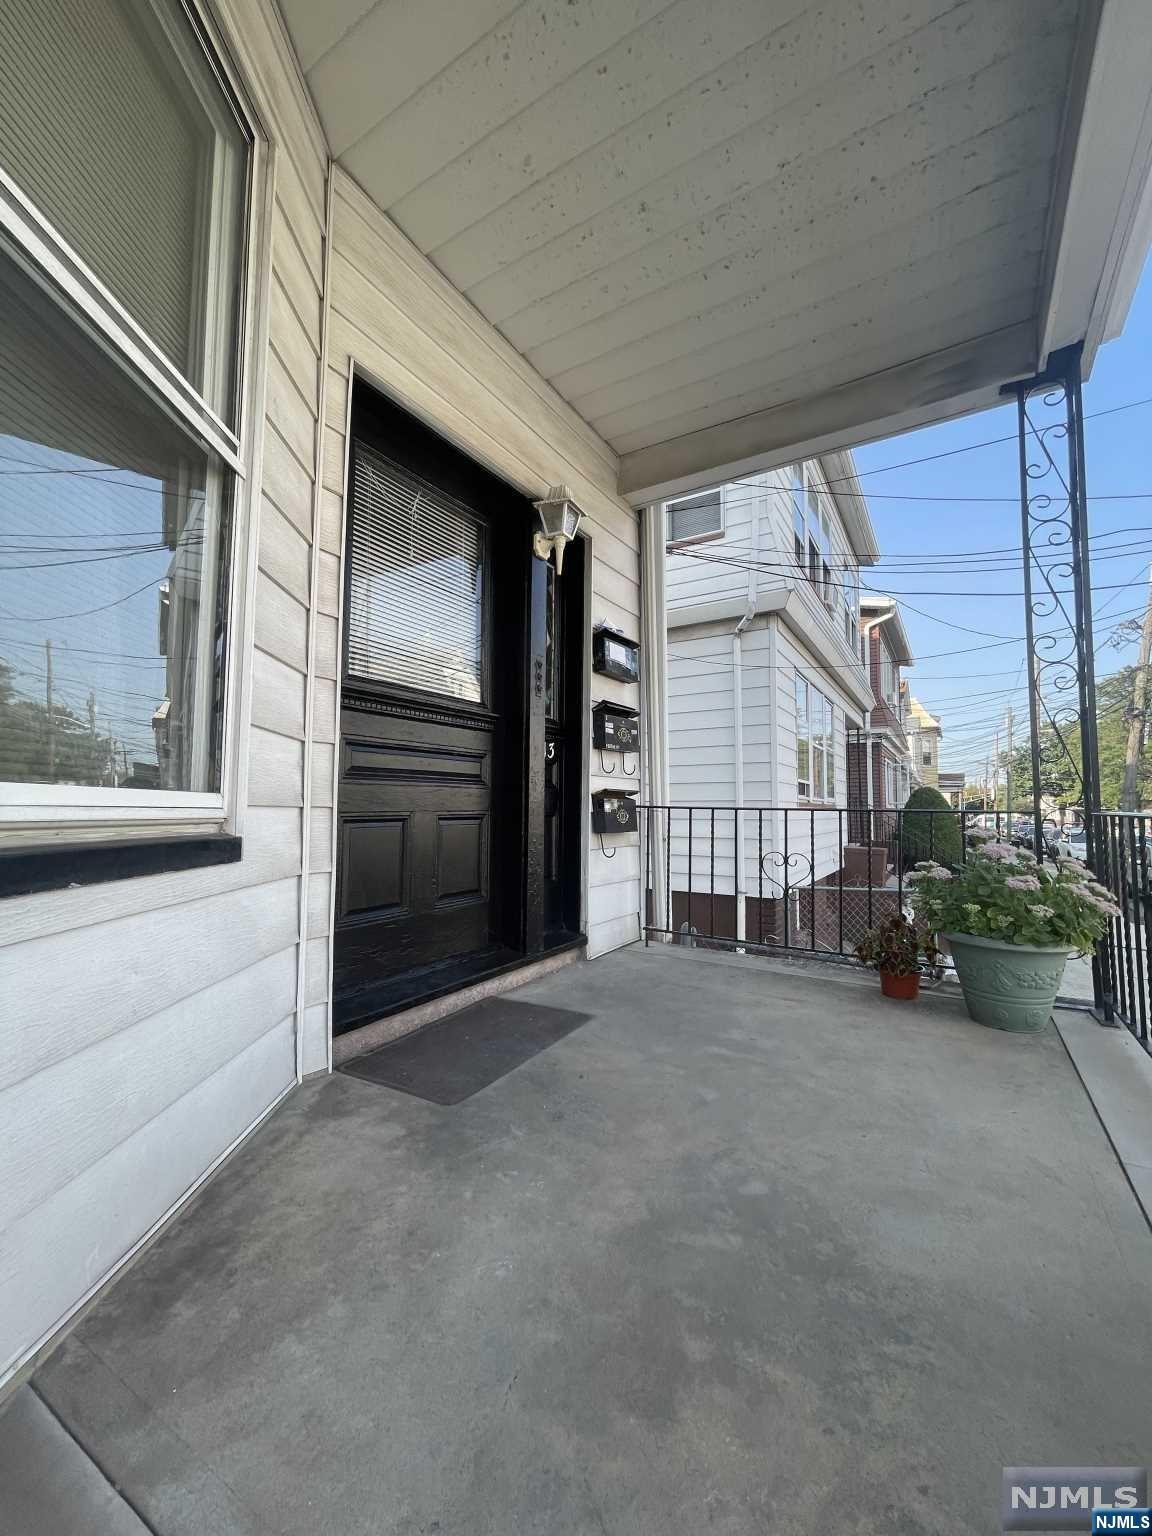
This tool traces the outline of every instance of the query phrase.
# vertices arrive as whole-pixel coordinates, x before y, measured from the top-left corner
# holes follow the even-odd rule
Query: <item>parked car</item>
[[[1083,825],[1066,827],[1054,840],[1055,849],[1058,854],[1065,857],[1073,857],[1085,861],[1087,848],[1086,840],[1087,836],[1086,829]]]

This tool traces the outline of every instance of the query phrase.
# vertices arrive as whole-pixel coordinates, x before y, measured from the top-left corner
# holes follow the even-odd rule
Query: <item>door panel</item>
[[[351,679],[343,695],[334,985],[337,1007],[357,1015],[366,995],[400,973],[484,949],[491,943],[489,902],[491,841],[493,722],[449,723],[429,705],[419,720],[390,712],[384,700],[359,696]]]
[[[346,605],[347,616],[340,741],[339,834],[334,959],[334,1000],[337,1026],[370,1014],[396,977],[483,952],[493,943],[491,903],[494,760],[503,720],[487,703],[492,673],[490,614],[491,568],[489,524],[484,512],[389,459],[377,446],[354,437],[349,512]]]
[[[407,816],[363,818],[346,815],[341,822],[341,863],[343,883],[339,904],[342,912],[347,918],[362,918],[367,914],[381,918],[398,914],[408,906],[408,848],[409,820]]]

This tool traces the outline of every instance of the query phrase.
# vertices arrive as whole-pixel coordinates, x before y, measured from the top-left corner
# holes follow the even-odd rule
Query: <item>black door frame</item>
[[[348,514],[343,562],[344,611],[347,615],[350,568],[347,545],[350,534],[355,441],[363,441],[407,471],[466,504],[488,512],[494,587],[486,604],[493,661],[488,713],[500,714],[506,725],[494,772],[490,877],[493,939],[516,956],[482,969],[448,963],[421,993],[373,1009],[372,1017],[382,1017],[585,941],[581,931],[547,932],[545,920],[545,678],[547,639],[547,567],[531,550],[535,514],[531,500],[357,376],[353,381],[348,458]],[[583,674],[587,649],[583,558],[577,558],[561,580],[560,595],[577,621],[563,625],[565,708],[576,711],[569,733],[571,758],[563,807],[566,846],[573,851],[565,911],[580,914],[582,861],[579,855],[583,780]],[[397,714],[420,718],[421,705],[444,708],[446,702],[411,689],[348,680],[347,667],[348,631],[344,622],[340,639],[340,699],[375,698]],[[334,1025],[334,1034],[363,1025],[369,1018],[358,1016]],[[520,658],[519,668],[501,664],[501,659]],[[575,579],[571,595],[566,598],[563,581]],[[343,749],[343,731],[337,743],[338,761]],[[461,713],[484,714],[468,705]]]

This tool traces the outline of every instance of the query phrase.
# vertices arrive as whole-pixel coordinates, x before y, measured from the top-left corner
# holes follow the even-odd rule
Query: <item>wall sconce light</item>
[[[557,576],[561,573],[564,549],[569,541],[575,536],[583,515],[572,499],[567,486],[559,485],[550,488],[545,498],[534,503],[542,527],[533,534],[533,547],[536,556],[546,562],[554,551]]]

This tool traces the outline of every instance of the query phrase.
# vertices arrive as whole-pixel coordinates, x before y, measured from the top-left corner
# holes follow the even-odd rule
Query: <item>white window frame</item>
[[[900,774],[900,767],[894,759],[885,754],[883,759],[884,767],[884,783],[887,809],[901,809]]]
[[[797,669],[794,675],[794,729],[796,748],[796,792],[798,800],[822,804],[834,804],[839,776],[836,758],[838,737],[836,704],[832,698]],[[806,742],[808,757],[808,777],[803,779],[800,774],[800,742]],[[822,727],[817,732],[813,723],[818,714]],[[814,708],[813,698],[820,701],[818,709]]]
[[[854,654],[856,650],[859,633],[859,568],[846,566],[841,573],[841,585],[843,608],[844,639],[847,649]]]
[[[720,486],[695,491],[668,501],[664,503],[665,529],[665,549],[671,552],[700,543],[714,541],[724,538],[726,529],[726,487]],[[713,494],[717,496],[718,527],[678,539],[671,536],[672,520],[675,509],[685,503]]]
[[[834,619],[840,603],[843,572],[837,569],[837,560],[846,559],[839,551],[844,537],[829,489],[817,478],[808,460],[789,467],[793,557],[808,586]]]
[[[894,713],[899,713],[899,697],[900,687],[899,666],[881,637],[879,644],[880,654],[880,678],[882,699]]]
[[[221,787],[215,792],[112,788],[0,781],[0,833],[5,843],[84,840],[241,830],[248,735],[246,672],[250,672],[256,560],[251,530],[258,479],[248,469],[256,461],[267,333],[273,186],[269,141],[217,27],[198,0],[180,0],[250,142],[236,335],[235,429],[229,426],[174,366],[78,254],[0,167],[0,224],[16,261],[50,294],[54,286],[64,297],[70,318],[187,432],[217,454],[233,474],[227,590],[228,644],[222,711]]]
[[[798,800],[809,800],[812,793],[812,742],[810,726],[810,690],[806,679],[797,671],[794,678],[794,731],[796,758],[796,794]],[[802,741],[806,747],[808,760],[806,776],[802,777],[800,770],[800,749]]]

